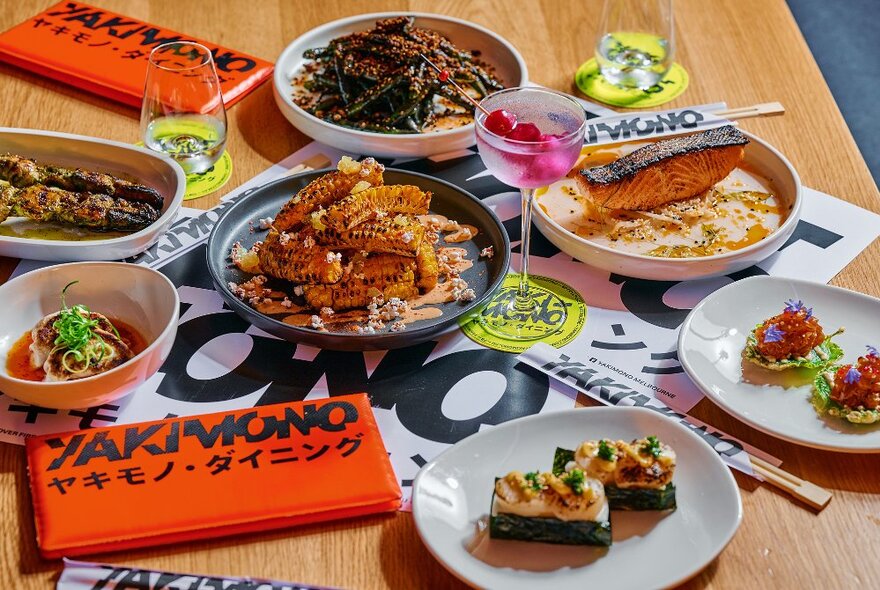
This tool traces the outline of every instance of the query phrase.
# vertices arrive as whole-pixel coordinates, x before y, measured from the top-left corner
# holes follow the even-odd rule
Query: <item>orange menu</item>
[[[366,395],[356,394],[320,400],[282,404],[190,417],[184,417],[29,438],[26,445],[38,543],[42,554],[49,558],[118,550],[269,529],[393,510],[400,506],[401,493]]]
[[[210,49],[213,54],[225,105],[230,106],[271,75],[273,66],[270,62],[208,42],[83,3],[62,1],[0,35],[0,60],[129,105],[141,106],[149,54],[154,47],[163,43],[183,40],[196,41]]]

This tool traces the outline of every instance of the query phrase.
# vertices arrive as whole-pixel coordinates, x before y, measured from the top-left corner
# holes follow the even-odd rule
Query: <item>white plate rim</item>
[[[180,165],[168,156],[154,152],[144,147],[108,139],[54,131],[48,131],[26,128],[0,127],[0,134],[9,133],[39,137],[45,136],[68,140],[106,145],[139,153],[144,156],[162,161],[173,170],[177,181],[177,188],[167,208],[158,219],[145,228],[137,232],[105,240],[85,241],[45,240],[12,236],[1,236],[2,240],[21,245],[45,245],[50,244],[54,247],[75,250],[93,247],[97,245],[110,247],[124,245],[149,235],[174,220],[181,208],[186,188],[186,176]],[[31,157],[26,154],[21,155],[25,157]]]
[[[287,62],[297,45],[306,37],[319,35],[330,29],[370,20],[377,20],[402,16],[409,16],[447,21],[476,30],[494,39],[507,48],[516,61],[521,73],[521,81],[515,81],[516,86],[526,85],[528,80],[528,70],[524,59],[519,51],[505,38],[489,29],[471,21],[438,13],[401,11],[389,11],[355,15],[334,20],[310,29],[297,37],[285,46],[275,63],[280,64]],[[310,120],[314,123],[335,130],[342,130],[358,138],[369,139],[383,138],[391,146],[397,143],[412,141],[413,137],[406,135],[382,134],[333,125],[309,113],[294,103],[288,91],[292,75],[276,66],[273,73],[273,81],[276,97],[280,98],[286,106],[301,116]],[[463,130],[473,131],[474,122],[467,125],[415,136],[442,139],[449,136],[462,134]]]
[[[741,284],[756,282],[782,282],[821,288],[834,292],[841,292],[880,305],[880,299],[855,291],[823,283],[799,279],[763,275],[744,278],[724,286],[709,294],[694,307],[681,325],[677,345],[679,353],[679,359],[687,375],[702,392],[713,402],[734,418],[759,431],[785,441],[815,449],[856,454],[873,454],[880,453],[880,447],[841,446],[817,443],[811,440],[785,434],[751,419],[738,411],[735,406],[716,394],[691,366],[683,345],[691,323],[696,314],[721,291],[736,288]]]
[[[420,539],[431,555],[448,571],[458,579],[472,587],[478,587],[475,583],[456,570],[454,566],[445,560],[420,527],[420,509],[416,499],[423,476],[435,465],[460,445],[464,445],[479,437],[488,436],[497,429],[512,428],[524,423],[536,421],[552,421],[555,417],[576,412],[587,412],[592,411],[641,414],[656,419],[667,420],[686,437],[690,437],[697,444],[706,444],[693,432],[676,421],[659,415],[655,411],[635,406],[588,406],[531,415],[506,422],[468,436],[444,451],[421,468],[413,481],[412,492],[412,505],[413,519]],[[733,538],[742,523],[743,515],[742,497],[733,474],[716,453],[712,452],[711,456],[723,473],[724,485],[733,490],[737,505],[735,521],[726,533],[718,548],[707,558],[680,576],[678,580],[670,582],[666,587],[679,585],[693,578],[721,554]]]

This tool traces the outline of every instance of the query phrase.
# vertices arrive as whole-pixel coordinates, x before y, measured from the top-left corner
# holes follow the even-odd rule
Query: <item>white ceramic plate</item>
[[[827,334],[842,326],[847,331],[833,340],[846,351],[841,362],[852,362],[865,352],[865,345],[880,343],[880,300],[837,287],[797,280],[768,277],[753,277],[735,282],[712,293],[694,308],[681,327],[678,349],[679,359],[688,375],[707,396],[732,415],[759,430],[786,440],[811,447],[848,452],[880,452],[880,426],[851,425],[838,418],[818,416],[810,402],[812,379],[816,372],[801,369],[773,372],[744,361],[741,356],[749,332],[759,323],[781,312],[787,299],[801,300],[813,310]]]
[[[508,422],[468,437],[422,468],[413,485],[413,511],[418,532],[431,553],[450,571],[464,581],[477,587],[532,590],[539,588],[613,588],[617,590],[667,587],[683,582],[700,571],[725,548],[739,526],[742,511],[740,495],[732,474],[710,447],[682,425],[644,408],[610,408],[598,407],[538,415]],[[556,446],[573,448],[585,439],[598,437],[629,440],[655,434],[675,449],[679,461],[674,475],[678,508],[670,513],[612,511],[613,544],[609,549],[489,539],[487,535],[476,535],[477,524],[488,515],[495,477],[517,470],[550,469]]]
[[[174,221],[181,206],[186,186],[185,174],[178,164],[169,158],[140,147],[103,139],[62,133],[26,129],[0,128],[0,154],[10,153],[35,159],[39,162],[70,167],[79,167],[100,172],[123,174],[155,189],[164,196],[163,212],[158,220],[143,230],[115,238],[83,241],[48,240],[0,235],[0,256],[58,262],[98,260],[119,260],[139,254],[155,243]],[[8,219],[4,224],[19,223],[14,219]]]
[[[285,48],[277,60],[274,73],[274,94],[276,103],[286,118],[303,133],[321,142],[353,154],[363,154],[381,157],[421,157],[463,149],[476,143],[473,123],[453,129],[421,134],[407,134],[393,135],[355,130],[330,124],[310,114],[292,101],[291,79],[301,70],[304,63],[303,52],[308,49],[326,46],[332,39],[355,32],[374,28],[377,20],[406,15],[415,16],[415,26],[435,30],[448,38],[459,48],[465,50],[480,50],[485,61],[494,67],[497,76],[506,87],[525,85],[528,77],[526,65],[521,55],[509,42],[486,28],[464,20],[437,14],[410,12],[386,12],[359,15],[330,22],[304,33]]]
[[[765,239],[743,249],[718,255],[694,258],[662,258],[630,253],[601,245],[578,236],[568,231],[546,214],[541,207],[534,207],[534,221],[539,230],[555,245],[569,255],[591,266],[626,276],[654,280],[680,281],[706,277],[725,275],[747,268],[765,259],[778,250],[790,236],[796,227],[801,214],[802,200],[802,187],[798,174],[784,156],[769,144],[749,133],[745,133],[752,142],[746,146],[744,161],[772,183],[783,204],[792,205],[789,215],[780,227]]]
[[[0,286],[0,392],[25,402],[44,407],[61,409],[80,408],[105,404],[128,394],[157,372],[171,351],[177,332],[179,299],[176,289],[169,279],[159,272],[140,265],[109,262],[79,262],[36,269]],[[129,361],[105,373],[78,380],[50,383],[27,381],[11,377],[6,370],[8,353],[11,347],[43,317],[60,310],[60,291],[71,281],[80,281],[68,291],[67,304],[84,304],[94,311],[125,322],[138,331],[148,344],[145,350]]]

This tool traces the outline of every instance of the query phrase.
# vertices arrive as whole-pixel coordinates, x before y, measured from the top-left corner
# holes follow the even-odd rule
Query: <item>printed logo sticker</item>
[[[486,347],[505,352],[521,353],[540,341],[555,347],[562,347],[573,341],[581,331],[586,322],[587,308],[585,301],[575,289],[559,280],[544,276],[530,275],[530,282],[542,287],[561,299],[566,308],[566,318],[562,327],[543,338],[525,341],[508,340],[490,333],[481,326],[478,321],[471,321],[461,326],[462,331],[472,340]],[[555,317],[559,312],[553,305],[548,305],[539,294],[537,298],[539,309],[529,320],[529,331],[540,332],[542,327],[554,323]],[[501,288],[494,300],[505,298],[505,295],[515,296],[519,278],[518,274],[511,273],[506,276]],[[551,296],[543,298],[556,304],[555,298]],[[487,309],[491,309],[491,301]]]
[[[575,83],[579,90],[589,97],[607,104],[628,108],[643,108],[652,107],[664,104],[674,99],[683,93],[689,84],[689,77],[686,70],[679,63],[674,63],[663,79],[657,84],[645,90],[634,88],[624,88],[608,82],[601,74],[596,59],[594,58],[581,65],[575,75]]]

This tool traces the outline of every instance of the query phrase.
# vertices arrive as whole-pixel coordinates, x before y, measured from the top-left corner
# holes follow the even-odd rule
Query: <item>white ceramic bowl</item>
[[[506,87],[525,85],[528,77],[526,65],[521,55],[509,42],[488,29],[464,20],[437,14],[410,12],[387,12],[359,15],[341,19],[324,24],[303,34],[286,47],[277,60],[274,73],[274,92],[276,103],[287,119],[303,133],[323,143],[350,153],[384,157],[421,157],[458,150],[474,145],[475,135],[473,124],[431,133],[393,135],[355,130],[333,125],[309,114],[292,101],[291,80],[301,69],[304,63],[303,52],[308,49],[326,46],[332,39],[352,33],[373,28],[377,20],[405,15],[415,16],[415,26],[434,30],[449,38],[456,46],[464,50],[480,50],[485,61],[495,67],[495,73]]]
[[[569,232],[546,214],[541,207],[534,207],[534,222],[543,235],[562,251],[591,266],[625,276],[652,280],[679,281],[706,277],[726,275],[752,266],[765,259],[778,250],[792,234],[796,227],[801,214],[802,200],[802,188],[799,176],[787,159],[778,151],[767,143],[751,134],[745,133],[751,141],[746,147],[744,161],[766,178],[770,179],[783,203],[793,205],[783,225],[765,239],[743,249],[718,255],[695,258],[661,258],[625,252],[600,245]]]
[[[128,394],[156,373],[170,353],[177,332],[179,301],[176,289],[169,279],[159,272],[139,265],[107,262],[65,264],[38,269],[16,278],[0,286],[0,382],[0,391],[23,402],[49,408],[66,409],[94,406],[110,402]],[[80,281],[68,291],[68,304],[80,303],[99,313],[124,321],[140,333],[148,344],[147,348],[133,359],[105,373],[78,380],[48,383],[23,380],[11,377],[6,370],[7,356],[14,343],[43,317],[60,309],[60,291],[71,281]]]
[[[144,230],[111,239],[87,241],[68,241],[25,238],[0,235],[0,256],[58,262],[98,260],[119,260],[139,254],[155,243],[174,221],[180,209],[186,187],[186,177],[181,167],[171,159],[141,147],[98,138],[39,130],[0,128],[0,154],[10,153],[34,159],[39,162],[126,175],[154,188],[164,197],[163,211],[159,219]]]

